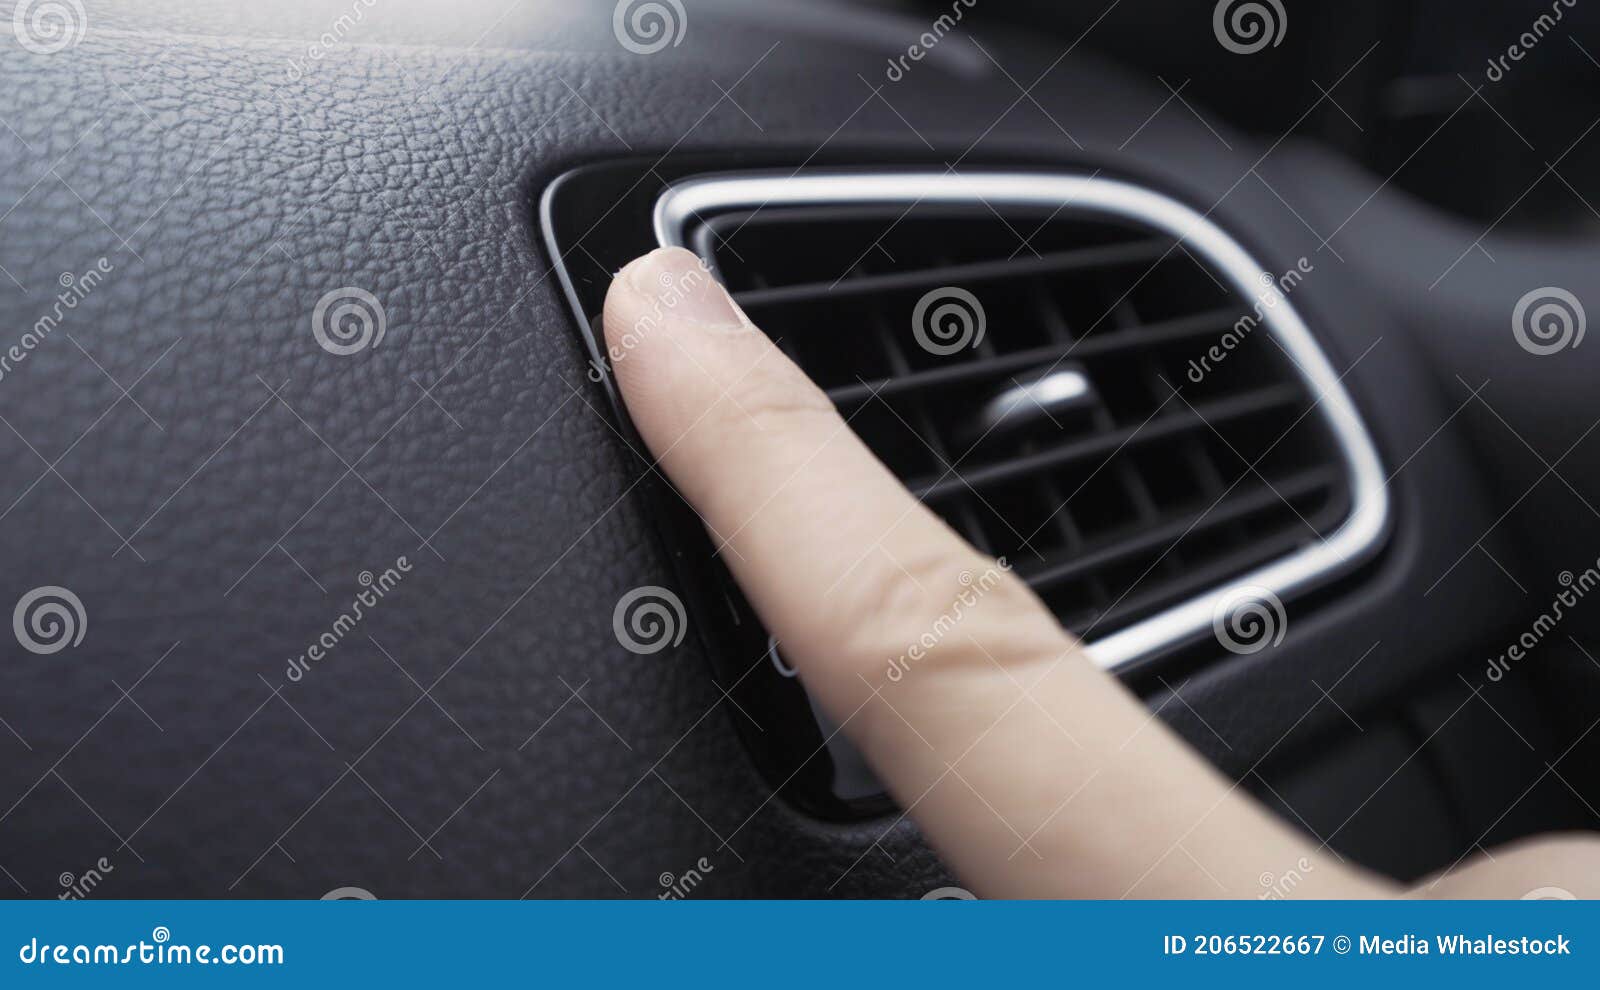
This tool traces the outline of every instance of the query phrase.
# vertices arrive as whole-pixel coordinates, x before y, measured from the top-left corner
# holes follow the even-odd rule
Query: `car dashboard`
[[[104,858],[104,893],[143,897],[592,897],[664,895],[689,868],[719,897],[918,897],[956,882],[851,750],[840,746],[630,426],[596,322],[611,273],[662,243],[696,250],[847,413],[869,446],[965,536],[1012,565],[1158,716],[1247,790],[1342,856],[1408,880],[1530,831],[1595,827],[1596,614],[1580,594],[1600,580],[1600,460],[1583,318],[1595,241],[1519,219],[1548,194],[1567,225],[1586,225],[1593,198],[1560,190],[1564,143],[1536,135],[1551,167],[1529,202],[1486,179],[1474,204],[1469,158],[1430,194],[1432,161],[1360,150],[1334,116],[1376,128],[1388,97],[1422,99],[1389,25],[1360,23],[1313,90],[1272,91],[1270,64],[1218,41],[1210,7],[1130,0],[1088,12],[956,4],[463,2],[436,7],[305,0],[222,12],[188,4],[84,2],[80,39],[48,56],[0,58],[14,103],[4,112],[0,300],[18,341],[0,375],[7,593],[20,604],[36,589],[70,590],[84,635],[61,651],[8,650],[0,696],[0,865],[21,894],[38,896]],[[622,605],[665,598],[673,635],[641,645]],[[1486,81],[1475,78],[1449,100],[1479,127]],[[1315,41],[1314,16],[1295,8],[1280,54]],[[1127,41],[1144,24],[1161,39],[1141,51]]]

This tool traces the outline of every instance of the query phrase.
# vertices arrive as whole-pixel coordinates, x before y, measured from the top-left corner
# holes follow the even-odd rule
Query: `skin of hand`
[[[980,896],[1005,898],[1244,897],[1259,895],[1262,877],[1297,873],[1296,898],[1398,897],[1401,887],[1353,866],[1275,817],[1197,755],[1116,680],[1095,666],[1022,581],[968,545],[908,492],[859,440],[820,389],[746,317],[695,255],[670,247],[634,260],[616,276],[605,303],[604,328],[615,374],[631,418],[662,469],[701,517],[750,601],[813,696],[851,739],[959,878]],[[1600,843],[1588,838],[1551,838],[1521,845],[1493,861],[1465,862],[1411,896],[1518,897],[1540,886],[1561,886],[1582,897],[1600,895]]]

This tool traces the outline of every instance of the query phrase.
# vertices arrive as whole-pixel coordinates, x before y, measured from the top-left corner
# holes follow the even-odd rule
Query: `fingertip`
[[[665,246],[655,248],[631,260],[618,271],[613,278],[631,282],[631,276],[635,273],[648,268],[664,268],[670,270],[684,270],[692,267],[709,272],[708,266],[694,253],[684,248],[676,246]]]
[[[747,321],[728,293],[717,280],[706,263],[692,252],[679,247],[667,247],[656,249],[632,261],[617,273],[607,296],[607,333],[651,330],[669,318],[677,322],[708,328],[743,328]],[[612,319],[614,312],[632,318],[620,321]]]

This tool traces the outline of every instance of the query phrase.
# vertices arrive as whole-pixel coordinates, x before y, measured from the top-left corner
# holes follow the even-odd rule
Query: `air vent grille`
[[[1106,208],[908,193],[880,201],[726,202],[720,209],[698,201],[670,237],[712,261],[740,304],[828,393],[860,436],[916,493],[977,547],[1008,560],[1070,627],[1093,642],[1327,540],[1351,519],[1359,486],[1347,441],[1321,406],[1326,396],[1273,329],[1284,294],[1226,270],[1180,230]],[[1303,269],[1282,282],[1291,292]]]

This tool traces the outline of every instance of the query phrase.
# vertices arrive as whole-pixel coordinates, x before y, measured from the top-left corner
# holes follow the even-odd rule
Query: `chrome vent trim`
[[[1286,600],[1349,571],[1379,550],[1387,533],[1390,511],[1386,478],[1372,439],[1332,365],[1289,300],[1269,293],[1265,286],[1274,276],[1210,219],[1175,199],[1127,182],[1097,176],[1015,171],[957,174],[914,171],[835,172],[794,174],[751,172],[698,176],[670,185],[656,201],[653,216],[655,238],[663,246],[689,247],[688,234],[696,219],[730,211],[792,206],[973,204],[1067,211],[1131,219],[1172,236],[1213,267],[1246,299],[1261,303],[1261,324],[1289,355],[1333,437],[1350,477],[1350,513],[1329,536],[1110,634],[1087,642],[1089,655],[1102,668],[1115,669],[1209,632],[1231,589],[1246,585],[1263,588]]]

